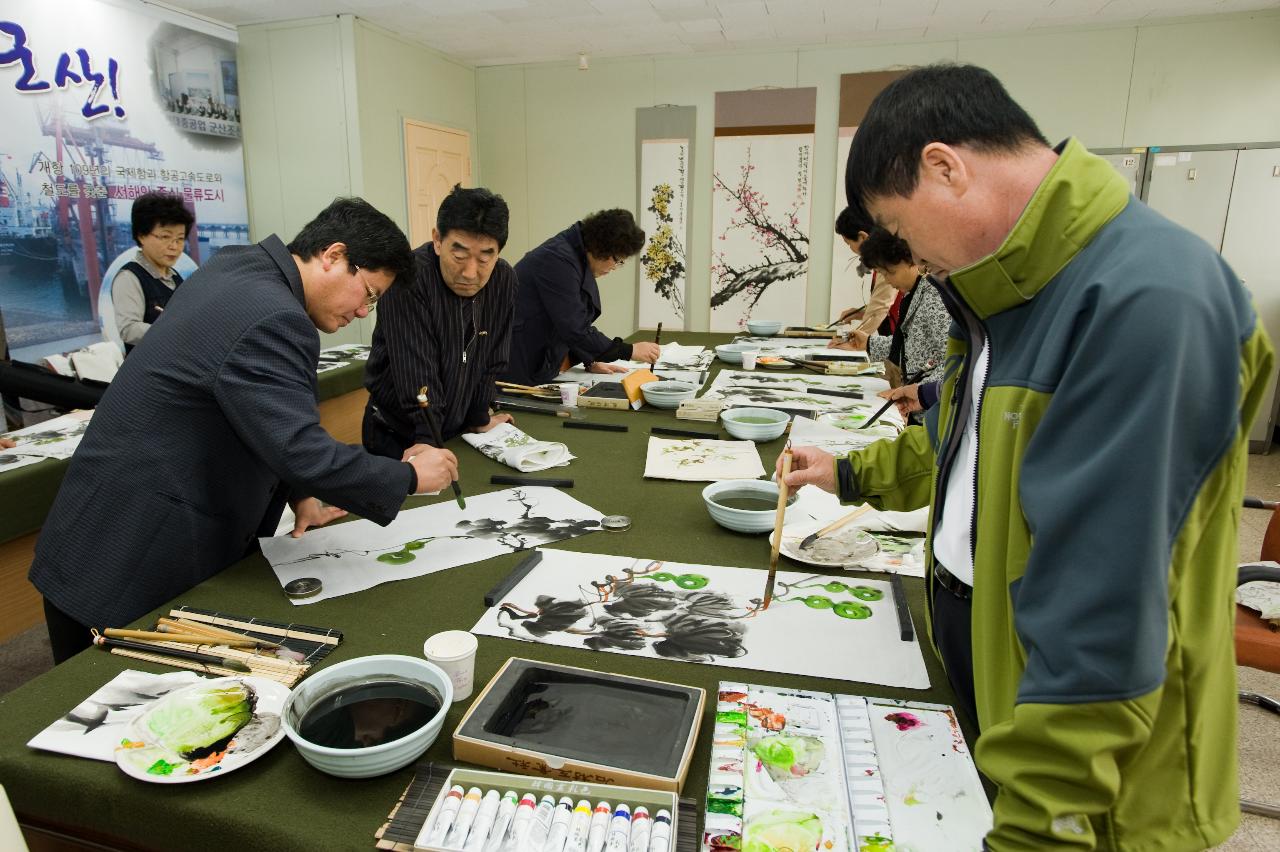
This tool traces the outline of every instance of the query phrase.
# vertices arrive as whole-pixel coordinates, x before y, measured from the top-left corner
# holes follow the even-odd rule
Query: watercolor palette
[[[568,779],[621,784],[678,792],[688,771],[706,693],[699,688],[512,657],[490,681],[461,721],[454,735],[454,758],[510,771]]]
[[[702,842],[702,852],[724,852],[811,849],[839,852],[901,849],[916,852],[981,850],[983,837],[993,824],[991,810],[952,709],[946,706],[724,682],[719,685]]]
[[[222,776],[259,758],[284,738],[279,716],[290,690],[276,681],[250,676],[207,679],[170,693],[149,707],[132,722],[114,753],[117,765],[129,776],[152,783],[171,784],[187,783]]]

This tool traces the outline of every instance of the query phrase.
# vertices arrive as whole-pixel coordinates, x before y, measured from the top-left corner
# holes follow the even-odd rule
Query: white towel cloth
[[[537,472],[555,467],[567,466],[574,457],[565,444],[558,442],[538,441],[509,423],[504,423],[484,433],[464,433],[462,437],[468,443],[489,457],[523,473]]]

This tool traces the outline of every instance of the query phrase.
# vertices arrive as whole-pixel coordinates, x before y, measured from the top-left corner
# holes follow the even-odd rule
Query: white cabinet
[[[1244,149],[1238,152],[1234,180],[1221,248],[1223,256],[1245,283],[1274,345],[1280,345],[1280,147]],[[1252,451],[1265,451],[1269,448],[1277,416],[1276,375],[1273,375],[1259,415],[1249,436]]]

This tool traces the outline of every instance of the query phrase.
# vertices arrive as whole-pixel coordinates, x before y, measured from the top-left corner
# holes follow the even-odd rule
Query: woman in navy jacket
[[[622,359],[656,362],[660,347],[650,342],[631,344],[604,335],[592,325],[601,315],[601,299],[597,279],[616,269],[642,249],[646,237],[628,210],[612,209],[594,213],[529,251],[515,266],[518,282],[509,362],[503,380],[532,385],[551,381],[562,371],[580,362],[595,373],[626,372],[625,368],[612,366],[609,362]]]

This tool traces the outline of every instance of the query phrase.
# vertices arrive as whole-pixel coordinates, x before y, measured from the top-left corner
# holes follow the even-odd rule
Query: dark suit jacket
[[[538,384],[550,381],[558,374],[567,354],[570,363],[590,364],[598,360],[608,361],[630,357],[630,346],[615,338],[611,340],[592,326],[602,313],[599,287],[589,266],[578,222],[526,254],[515,266],[518,282],[510,355],[503,379],[524,384]]]
[[[164,315],[125,362],[104,395],[71,463],[38,541],[29,579],[54,606],[88,627],[123,626],[229,566],[252,550],[257,535],[274,533],[287,490],[319,498],[384,525],[393,519],[410,489],[411,467],[334,441],[320,426],[316,400],[319,334],[305,311],[301,277],[287,248],[274,235],[255,246],[225,247],[172,296]]]

